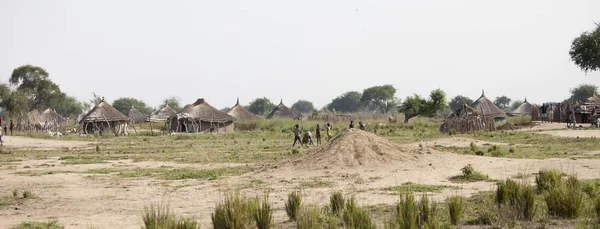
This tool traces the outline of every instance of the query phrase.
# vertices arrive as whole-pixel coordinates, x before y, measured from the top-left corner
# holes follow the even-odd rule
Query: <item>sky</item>
[[[0,82],[7,82],[13,70],[21,65],[30,64],[44,68],[65,93],[87,102],[95,92],[111,102],[120,97],[133,97],[144,101],[151,106],[158,106],[166,97],[177,96],[183,104],[193,103],[199,97],[218,108],[234,106],[237,96],[244,105],[259,97],[266,97],[276,104],[281,100],[290,106],[299,99],[311,101],[318,108],[325,106],[334,98],[348,91],[359,91],[372,86],[391,84],[397,89],[396,96],[402,99],[415,93],[427,96],[432,89],[442,88],[449,98],[460,94],[477,100],[483,89],[489,99],[504,95],[514,99],[526,98],[531,102],[561,101],[569,96],[569,89],[583,83],[600,85],[600,72],[585,73],[572,63],[568,54],[572,40],[583,32],[592,30],[600,20],[600,0],[527,0],[483,1],[479,0],[361,1],[345,0],[333,1],[196,1],[106,0],[102,1],[16,0],[1,0],[0,5]]]

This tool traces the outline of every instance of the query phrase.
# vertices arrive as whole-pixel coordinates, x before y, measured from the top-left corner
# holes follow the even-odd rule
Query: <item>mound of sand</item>
[[[384,165],[394,165],[400,162],[406,162],[415,160],[415,156],[399,146],[383,138],[369,132],[358,130],[346,130],[328,143],[312,149],[299,158],[291,162],[296,166],[306,168],[321,169],[325,168],[329,169],[342,168],[371,168]]]

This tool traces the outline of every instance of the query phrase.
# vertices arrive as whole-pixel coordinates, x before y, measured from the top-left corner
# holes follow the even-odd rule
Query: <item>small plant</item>
[[[452,196],[447,201],[450,218],[451,223],[454,225],[458,225],[459,222],[461,218],[463,212],[463,208],[464,202],[462,198],[463,197],[456,196]]]
[[[296,220],[296,225],[298,229],[310,229],[323,228],[324,226],[322,223],[323,214],[322,210],[318,207],[314,206],[309,206],[309,207],[302,209],[298,214],[298,216]]]
[[[498,182],[497,185],[495,195],[495,202],[499,205],[504,204],[507,202],[508,196],[508,191],[507,187],[506,182],[502,181],[503,182]]]
[[[544,198],[550,215],[557,216],[563,218],[573,219],[578,217],[580,213],[583,206],[583,192],[580,184],[576,177],[571,176],[563,183],[559,183],[558,187],[552,188],[545,193]]]
[[[462,173],[462,175],[455,176],[450,178],[451,181],[458,182],[469,182],[484,181],[489,179],[490,178],[486,175],[485,175],[480,172],[475,170],[471,164],[469,164],[460,169]]]
[[[24,199],[34,198],[34,196],[32,192],[28,190],[24,190],[26,191],[23,191],[22,195]]]
[[[291,151],[292,154],[298,154],[300,152],[299,148],[293,148]]]
[[[592,183],[588,183],[584,186],[583,190],[588,196],[589,198],[594,199],[597,195],[598,197],[598,191],[597,184]]]
[[[370,229],[376,227],[372,220],[370,214],[364,209],[356,205],[355,197],[352,197],[346,201],[346,207],[342,217],[346,228],[357,229]]]
[[[471,142],[469,146],[471,151],[474,152],[478,151],[478,146],[473,142]]]
[[[512,148],[509,149],[509,153],[515,153],[515,148],[510,147]]]
[[[471,176],[476,172],[472,165],[470,164],[468,164],[468,165],[462,168],[461,167],[461,171],[463,175],[463,176],[467,177]]]
[[[172,213],[167,205],[152,205],[149,207],[145,207],[142,217],[143,223],[142,229],[161,229],[165,228],[180,229],[198,229],[199,227],[196,221],[190,218],[182,218],[178,217]]]
[[[548,191],[556,188],[560,185],[562,177],[562,173],[559,171],[555,169],[544,169],[540,170],[535,180],[537,186],[537,190],[540,194],[544,191]]]
[[[476,152],[475,150],[475,155],[482,156],[484,156],[485,152],[482,150],[477,150]]]
[[[456,135],[457,133],[458,132],[454,129],[452,129],[448,131],[449,136]]]
[[[17,189],[13,189],[12,192],[12,196],[14,197],[18,197],[18,190]]]
[[[273,223],[273,210],[270,205],[268,201],[268,196],[266,196],[262,201],[259,206],[254,216],[255,221],[258,229],[268,229],[272,227]]]
[[[593,199],[594,208],[596,215],[597,220],[600,221],[600,197],[597,197]]]
[[[414,198],[412,194],[406,194],[401,197],[397,205],[396,211],[398,223],[400,228],[413,229],[417,228],[417,222],[419,215],[419,211],[417,208]]]
[[[258,199],[249,199],[242,196],[238,193],[232,193],[230,194],[226,194],[223,202],[217,204],[215,209],[211,216],[214,229],[245,229],[254,222],[255,215],[258,208]]]
[[[288,199],[285,205],[286,214],[287,214],[290,220],[295,221],[297,218],[301,204],[301,198],[299,193],[295,191],[292,192],[288,194]]]
[[[333,192],[330,198],[330,207],[333,214],[338,216],[343,212],[345,203],[344,200],[343,194],[340,192]]]
[[[481,225],[492,225],[492,222],[494,218],[494,213],[488,209],[482,209],[476,212],[477,219],[477,223]]]
[[[20,224],[13,227],[11,228],[16,229],[62,229],[63,227],[55,220],[47,222],[45,222],[29,221],[31,222],[24,222]]]
[[[421,227],[428,224],[434,216],[431,209],[430,202],[429,198],[426,193],[423,193],[419,203],[419,210],[418,225]]]

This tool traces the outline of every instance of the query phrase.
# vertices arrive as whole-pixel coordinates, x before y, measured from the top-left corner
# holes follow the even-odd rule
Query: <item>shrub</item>
[[[483,156],[485,153],[485,152],[481,150],[478,150],[474,153],[479,156]]]
[[[473,152],[479,151],[478,150],[478,149],[477,145],[473,142],[471,142],[469,148],[470,146],[470,150]]]
[[[502,181],[503,182],[498,182],[497,184],[495,196],[495,202],[499,205],[504,204],[507,202],[508,196],[508,191],[507,187],[506,182]]]
[[[190,218],[182,218],[178,217],[171,212],[168,206],[160,205],[152,205],[149,207],[145,207],[142,217],[143,223],[142,229],[161,229],[165,228],[174,229],[198,229],[199,227],[196,221]]]
[[[471,164],[469,164],[460,169],[462,173],[462,175],[455,176],[450,178],[451,181],[460,182],[471,182],[488,180],[490,178],[486,175],[480,172],[475,170]]]
[[[293,148],[291,151],[292,154],[298,154],[300,152],[299,148]]]
[[[543,191],[547,191],[556,188],[560,185],[562,177],[562,173],[559,171],[555,169],[543,169],[541,170],[540,170],[535,180],[537,187],[537,189],[538,193],[542,193]]]
[[[520,184],[510,179],[506,179],[506,181],[498,183],[496,191],[495,199],[497,204],[500,205],[508,203],[510,208],[512,212],[516,213],[518,218],[528,220],[532,220],[535,214],[537,209],[535,205],[535,194],[531,186],[524,182]]]
[[[594,208],[596,215],[598,221],[600,221],[600,197],[597,197],[593,199]]]
[[[343,212],[345,203],[344,200],[344,198],[341,192],[333,192],[330,198],[330,206],[331,210],[334,215],[339,215]]]
[[[417,219],[419,216],[419,211],[417,208],[414,198],[412,194],[407,194],[402,196],[399,201],[396,208],[398,224],[399,224],[400,228],[413,229],[417,228]]]
[[[587,183],[583,189],[583,191],[587,194],[589,198],[594,199],[598,194],[597,184],[589,183]]]
[[[450,220],[453,225],[457,225],[459,222],[461,218],[463,212],[463,208],[464,202],[461,196],[452,196],[447,201],[450,218]]]
[[[531,221],[535,215],[537,209],[535,205],[535,194],[532,187],[531,187],[527,185],[522,190],[521,195],[520,193],[521,199],[521,206],[520,208],[523,219],[525,219]]]
[[[225,195],[223,202],[217,204],[214,211],[211,215],[212,224],[214,229],[241,229],[246,228],[254,222],[255,214],[258,208],[258,203],[257,199],[250,199],[243,197],[238,193],[231,193]]]
[[[33,198],[34,196],[32,192],[28,190],[24,190],[22,194],[24,199],[26,199]]]
[[[297,218],[301,204],[301,198],[299,193],[295,191],[292,192],[288,194],[288,199],[285,205],[286,214],[287,214],[290,220],[295,221]]]
[[[482,209],[478,211],[477,211],[476,215],[477,219],[477,223],[481,225],[491,225],[494,217],[494,213],[488,209]]]
[[[13,189],[12,192],[12,196],[14,197],[18,197],[18,190],[17,189]]]
[[[262,201],[257,209],[255,214],[254,217],[256,225],[258,229],[270,229],[273,224],[273,211],[268,201],[268,197],[265,197]]]
[[[354,197],[352,197],[346,201],[346,207],[342,217],[346,228],[357,229],[367,229],[376,228],[375,223],[373,223],[370,214],[365,210],[357,206],[356,202]]]
[[[31,222],[24,222],[16,226],[12,227],[14,229],[62,229],[63,227],[55,220],[47,222],[45,222],[29,221]]]
[[[296,223],[298,229],[310,229],[323,228],[324,225],[323,225],[322,221],[323,217],[323,213],[321,209],[315,206],[310,206],[302,209],[298,214],[297,218],[295,219]]]
[[[512,146],[509,150],[510,153],[515,153],[515,148],[512,148]]]
[[[570,176],[567,181],[558,185],[558,187],[552,188],[546,192],[544,198],[550,215],[557,216],[562,218],[566,218],[573,219],[578,217],[583,205],[583,192],[580,184],[576,177]]]
[[[419,203],[419,210],[418,223],[419,227],[423,227],[425,225],[430,222],[433,216],[430,204],[429,198],[428,198],[427,194],[423,193]]]

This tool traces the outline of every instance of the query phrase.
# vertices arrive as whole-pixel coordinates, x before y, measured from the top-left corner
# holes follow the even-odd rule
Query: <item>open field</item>
[[[272,124],[267,128],[232,133],[196,135],[185,134],[149,136],[143,134],[120,137],[68,136],[67,140],[44,139],[4,135],[5,145],[0,152],[0,228],[8,228],[26,221],[56,221],[66,228],[141,228],[143,207],[158,203],[169,204],[174,214],[192,217],[198,221],[202,228],[212,228],[211,214],[226,192],[237,191],[249,197],[263,196],[267,191],[274,210],[274,220],[278,228],[295,228],[296,224],[288,220],[284,208],[289,191],[300,191],[305,205],[328,205],[331,192],[340,191],[346,196],[354,196],[359,204],[369,210],[381,228],[385,217],[399,200],[399,193],[416,193],[427,192],[433,200],[440,202],[453,195],[465,196],[468,204],[476,205],[481,197],[495,190],[497,181],[511,178],[532,182],[540,169],[555,168],[584,180],[600,179],[600,157],[592,152],[600,151],[600,142],[595,138],[571,138],[542,134],[546,131],[560,129],[557,124],[537,125],[530,130],[487,132],[448,136],[438,133],[439,122],[426,119],[416,119],[407,124],[388,124],[376,127],[374,123],[386,123],[378,120],[370,122],[369,133],[343,131],[345,123],[337,123],[334,133],[339,136],[328,145],[324,139],[324,147],[292,148],[291,121]],[[574,221],[550,217],[538,218],[528,226],[544,224],[550,227],[570,227],[581,224],[589,217],[592,206],[588,206],[580,218]],[[463,182],[455,178],[467,164],[488,177],[478,182]],[[461,225],[472,228],[485,227],[469,223],[477,214],[468,209]],[[30,191],[35,198],[10,198],[14,189],[19,193]],[[307,128],[316,125],[311,121],[302,121],[301,125]],[[450,224],[446,217],[441,218],[444,224]]]

